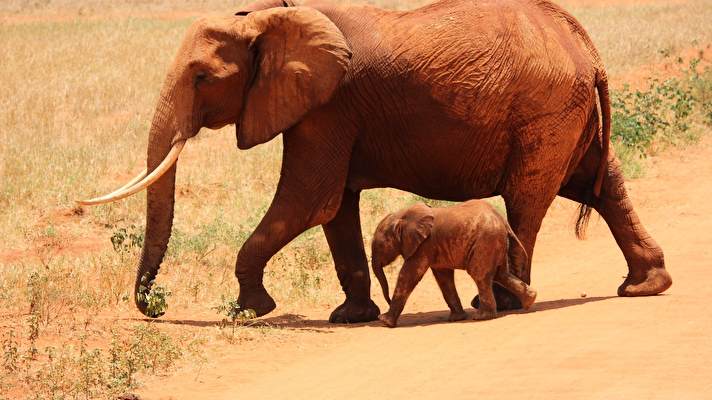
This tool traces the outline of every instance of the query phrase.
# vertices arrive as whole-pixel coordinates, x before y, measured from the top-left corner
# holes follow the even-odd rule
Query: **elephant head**
[[[221,19],[202,19],[192,24],[165,79],[150,129],[147,153],[147,169],[121,188],[107,195],[79,203],[87,206],[119,200],[148,187],[145,240],[137,273],[135,288],[136,303],[140,311],[147,315],[147,305],[139,291],[149,290],[163,259],[171,233],[173,216],[176,163],[181,150],[188,139],[196,135],[202,127],[215,129],[235,123],[238,147],[244,149],[266,142],[295,125],[308,113],[329,100],[346,72],[351,58],[351,51],[342,33],[327,17],[314,9],[301,7],[279,7]]]
[[[406,260],[415,254],[422,242],[430,236],[434,223],[434,216],[432,210],[423,203],[418,203],[405,210],[390,214],[379,223],[373,237],[372,244],[372,269],[382,289],[384,297],[390,305],[390,300],[388,284],[384,273],[383,268],[391,263],[400,255]]]

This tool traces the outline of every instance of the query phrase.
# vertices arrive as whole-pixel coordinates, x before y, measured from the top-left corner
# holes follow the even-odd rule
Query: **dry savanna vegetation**
[[[255,340],[278,340],[283,336],[300,334],[232,313],[237,286],[233,273],[236,251],[252,231],[270,203],[279,174],[281,155],[280,139],[246,152],[237,151],[232,126],[218,131],[203,130],[185,149],[179,166],[175,224],[167,258],[159,276],[153,304],[187,320],[206,315],[214,324],[165,324],[143,320],[133,307],[131,295],[135,265],[143,238],[144,195],[98,208],[76,208],[72,200],[111,191],[144,167],[148,127],[163,78],[187,26],[198,14],[230,14],[241,2],[216,0],[152,1],[124,0],[10,0],[0,3],[0,287],[0,398],[110,398],[134,390],[149,375],[167,374],[187,363],[205,363],[205,349],[218,345],[247,346]],[[568,0],[561,2],[583,22],[604,57],[614,89],[614,143],[631,179],[645,174],[646,158],[673,146],[694,144],[712,122],[712,73],[710,69],[712,7],[708,1],[624,1]],[[326,242],[318,227],[303,234],[269,262],[264,281],[280,307],[276,312],[298,314],[304,308],[322,308],[324,315],[343,300]],[[364,193],[361,212],[366,243],[381,215],[422,198],[393,190],[375,190]],[[427,3],[423,1],[370,1],[380,6],[402,9]]]

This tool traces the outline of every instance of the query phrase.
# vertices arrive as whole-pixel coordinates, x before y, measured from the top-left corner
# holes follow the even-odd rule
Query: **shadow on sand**
[[[498,313],[498,319],[510,315],[534,313],[581,305],[592,302],[596,302],[619,297],[617,296],[600,296],[598,297],[577,298],[552,300],[537,302],[528,310],[524,310],[502,311]],[[401,315],[398,322],[398,327],[410,327],[427,326],[447,322],[449,314],[449,309],[442,311],[438,311],[418,313],[406,314]],[[477,323],[478,321],[469,320],[464,322],[470,322]],[[472,308],[467,312],[472,314]]]
[[[380,322],[376,321],[367,323],[345,324],[332,324],[325,320],[317,320],[307,319],[305,315],[293,314],[283,314],[278,316],[257,319],[241,326],[248,328],[271,328],[322,333],[332,333],[334,328],[356,328],[368,326],[381,326]],[[580,305],[616,298],[618,296],[603,296],[599,297],[576,298],[544,301],[535,303],[530,310],[524,311],[520,310],[500,312],[498,317],[504,317],[509,315],[541,312]],[[400,317],[398,327],[410,327],[427,326],[446,322],[449,315],[449,310],[404,314]],[[186,325],[196,327],[214,327],[219,326],[223,323],[219,320],[159,319],[155,320],[144,318],[135,318],[130,320],[150,322],[161,324]]]
[[[299,331],[307,331],[323,333],[332,333],[330,329],[339,326],[347,326],[352,327],[368,325],[369,324],[337,325],[331,324],[326,320],[312,320],[303,315],[295,314],[283,314],[278,316],[261,318],[253,320],[240,324],[241,327],[248,328],[268,328],[285,329]],[[160,319],[138,318],[131,318],[127,320],[149,322],[158,324],[179,325],[183,325],[202,328],[205,327],[218,327],[225,324],[222,320],[202,320],[180,319],[170,319],[164,318]],[[231,325],[228,321],[227,325]]]

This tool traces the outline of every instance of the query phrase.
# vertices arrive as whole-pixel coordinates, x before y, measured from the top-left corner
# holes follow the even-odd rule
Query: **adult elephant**
[[[164,83],[151,128],[147,156],[148,170],[114,193],[82,203],[95,204],[120,199],[148,187],[145,241],[137,274],[136,291],[154,280],[166,250],[173,220],[176,161],[184,143],[203,127],[214,129],[235,123],[239,149],[248,149],[283,133],[284,149],[281,176],[273,202],[260,223],[239,251],[236,264],[240,304],[264,316],[276,307],[263,285],[263,271],[268,259],[310,226],[323,225],[346,301],[331,313],[331,322],[373,321],[380,311],[370,298],[370,282],[359,217],[359,193],[366,188],[393,187],[435,199],[456,201],[502,195],[509,222],[530,255],[542,220],[557,194],[584,204],[580,221],[585,221],[591,207],[597,210],[608,224],[628,263],[629,274],[618,290],[620,296],[654,295],[671,286],[661,249],[643,228],[627,195],[618,161],[609,153],[610,111],[606,74],[598,54],[581,25],[567,12],[546,0],[445,0],[408,12],[387,11],[368,6],[346,6],[306,1],[260,1],[229,18],[197,20],[190,28]],[[505,309],[518,306],[502,289],[496,301]],[[524,271],[516,271],[524,281],[530,282],[530,260]],[[136,296],[137,307],[146,315],[147,308],[142,296]]]

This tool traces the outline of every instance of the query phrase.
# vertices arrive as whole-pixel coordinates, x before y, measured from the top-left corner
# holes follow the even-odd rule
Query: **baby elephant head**
[[[406,260],[413,255],[424,240],[430,235],[434,222],[433,211],[423,203],[417,203],[409,208],[387,215],[378,225],[372,241],[372,269],[381,286],[386,301],[390,304],[390,299],[388,285],[383,268],[391,263],[400,255]]]

